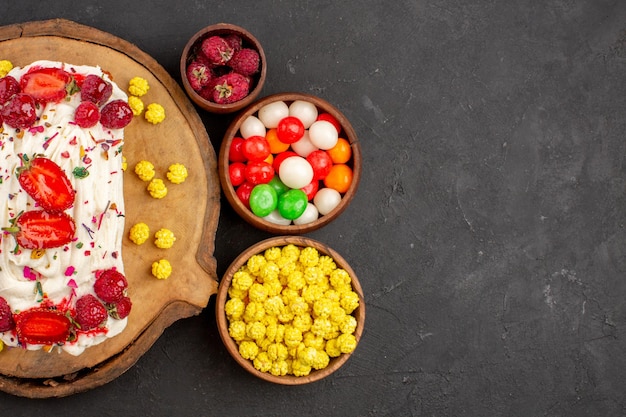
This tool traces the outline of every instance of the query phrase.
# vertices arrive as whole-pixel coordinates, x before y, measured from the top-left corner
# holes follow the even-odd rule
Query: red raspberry
[[[105,128],[114,129],[124,128],[130,123],[133,117],[133,113],[127,102],[123,100],[115,100],[108,103],[102,108],[100,122]]]
[[[88,74],[82,82],[81,91],[81,97],[82,101],[89,101],[94,103],[99,106],[103,105],[111,97],[113,89],[112,85],[101,77],[94,74]]]
[[[242,39],[239,35],[235,34],[231,34],[223,36],[223,38],[231,48],[232,49],[234,53],[242,49]]]
[[[100,111],[97,105],[90,101],[85,101],[80,103],[77,107],[75,111],[74,118],[75,123],[82,128],[89,128],[95,126],[98,122],[100,118]]]
[[[240,100],[248,95],[250,83],[248,78],[238,73],[230,73],[225,75],[224,75],[215,80],[215,85],[212,91],[212,101],[219,104],[229,104]]]
[[[201,46],[202,53],[203,53],[212,65],[222,65],[226,63],[231,59],[233,52],[231,46],[227,43],[225,39],[219,36],[211,36],[202,41]]]
[[[32,126],[36,122],[37,118],[35,100],[29,95],[23,93],[19,93],[14,95],[6,105],[2,107],[1,114],[6,124],[15,129],[26,129]]]
[[[90,294],[87,294],[80,298],[76,303],[75,321],[80,327],[80,329],[84,331],[93,329],[102,325],[108,317],[107,311],[103,304],[94,296]]]
[[[94,291],[99,298],[106,303],[112,304],[118,302],[125,296],[125,292],[128,286],[125,276],[119,272],[113,269],[109,269],[102,272],[97,278],[94,284]]]
[[[198,92],[204,87],[211,81],[212,75],[211,71],[209,67],[203,63],[198,61],[192,61],[187,68],[186,75],[192,89]]]
[[[129,297],[124,296],[114,306],[110,311],[111,317],[118,319],[123,319],[127,317],[130,313],[132,307],[132,303]]]
[[[3,332],[11,330],[15,327],[15,323],[11,309],[6,300],[2,297],[0,297],[0,332]]]
[[[21,88],[18,81],[13,77],[8,75],[0,79],[0,105],[4,104],[13,96],[21,91]]]
[[[255,74],[259,69],[259,63],[260,59],[259,54],[255,50],[248,48],[244,48],[235,53],[231,59],[228,64],[234,71],[245,76],[249,76]]]

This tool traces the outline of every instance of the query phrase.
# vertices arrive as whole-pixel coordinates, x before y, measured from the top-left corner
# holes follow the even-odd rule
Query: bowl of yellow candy
[[[257,243],[240,254],[230,265],[220,283],[216,301],[216,316],[220,336],[231,356],[248,372],[269,382],[286,385],[300,385],[320,380],[336,371],[347,361],[356,348],[363,332],[365,317],[365,307],[362,289],[353,269],[335,250],[320,242],[304,236],[276,236]]]

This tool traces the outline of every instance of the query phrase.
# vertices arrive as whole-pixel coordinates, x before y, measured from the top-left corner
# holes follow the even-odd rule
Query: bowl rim
[[[341,354],[338,358],[331,358],[328,366],[320,370],[312,370],[308,376],[275,376],[269,373],[260,371],[255,368],[250,360],[245,359],[239,354],[237,344],[230,336],[228,332],[228,320],[225,313],[224,306],[228,298],[228,292],[234,273],[253,255],[261,253],[267,249],[276,246],[284,246],[291,244],[301,247],[311,246],[317,249],[320,253],[332,257],[338,267],[343,268],[351,277],[353,291],[359,296],[359,307],[352,314],[357,320],[357,327],[354,333],[358,348],[364,329],[366,313],[363,290],[355,272],[346,260],[336,251],[327,245],[317,240],[303,236],[274,236],[254,244],[238,255],[228,267],[220,282],[216,298],[216,316],[218,331],[221,339],[230,355],[249,373],[262,379],[273,383],[285,385],[300,385],[318,381],[333,373],[346,363],[354,352]]]
[[[227,129],[222,140],[218,157],[218,172],[223,191],[231,206],[248,223],[262,230],[279,235],[304,234],[318,229],[328,224],[344,212],[354,198],[360,182],[362,173],[362,156],[360,142],[352,125],[342,112],[329,102],[319,97],[307,93],[297,92],[285,92],[274,94],[261,98],[241,111],[233,120]],[[248,116],[253,115],[264,106],[280,100],[288,103],[298,100],[310,101],[325,112],[329,113],[339,121],[346,138],[350,144],[352,152],[351,161],[353,176],[349,189],[344,193],[341,201],[335,209],[326,215],[320,216],[316,221],[302,225],[281,225],[270,222],[253,214],[239,199],[236,194],[228,173],[228,155],[230,144],[237,133],[241,124]]]
[[[179,64],[179,68],[181,76],[181,81],[185,90],[195,103],[204,109],[211,112],[221,114],[231,113],[239,110],[247,106],[257,99],[264,85],[267,73],[267,61],[264,49],[258,39],[250,32],[246,29],[237,25],[229,23],[217,23],[205,27],[197,31],[187,42],[182,52]],[[205,99],[201,96],[192,88],[186,76],[186,70],[190,51],[194,46],[198,40],[210,33],[221,34],[232,33],[235,32],[242,36],[244,42],[253,45],[259,54],[261,68],[258,75],[258,79],[254,89],[250,91],[248,95],[239,101],[227,104],[218,104]]]

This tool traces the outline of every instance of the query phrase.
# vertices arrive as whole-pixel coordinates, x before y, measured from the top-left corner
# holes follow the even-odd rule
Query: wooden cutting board
[[[0,390],[17,395],[36,398],[65,396],[99,386],[112,380],[127,370],[149,349],[167,327],[177,320],[199,314],[217,290],[216,262],[213,256],[215,234],[218,222],[220,189],[215,154],[202,121],[181,88],[156,61],[133,45],[110,34],[69,21],[58,19],[0,27],[0,58],[9,60],[18,67],[43,59],[81,65],[97,65],[111,73],[114,81],[125,91],[132,76],[139,76],[148,80],[151,90],[142,98],[146,106],[153,102],[160,103],[166,110],[166,120],[158,125],[149,124],[143,117],[136,117],[125,130],[124,155],[129,163],[124,179],[126,223],[122,254],[133,306],[126,329],[119,335],[76,356],[55,350],[50,353],[13,348],[0,352]],[[151,240],[140,246],[127,239],[129,227],[140,221],[149,224],[152,234],[160,228],[168,228],[175,233],[177,240],[171,249],[158,249]],[[143,159],[153,162],[159,178],[168,185],[168,195],[162,199],[154,199],[147,193],[146,184],[133,173],[134,164]],[[184,183],[176,185],[167,182],[165,175],[171,163],[182,163],[188,168],[189,176]],[[163,258],[169,259],[174,271],[168,280],[158,280],[151,275],[151,262]]]

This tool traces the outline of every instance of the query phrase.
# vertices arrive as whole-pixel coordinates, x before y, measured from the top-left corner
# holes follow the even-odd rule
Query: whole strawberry
[[[3,332],[11,330],[15,327],[15,323],[11,309],[6,300],[2,297],[0,297],[0,332]]]
[[[85,331],[93,329],[102,325],[108,317],[107,311],[103,304],[94,296],[90,294],[87,294],[78,299],[76,303],[76,311],[74,320],[80,327],[81,330]]]
[[[198,92],[207,85],[211,82],[212,74],[210,68],[205,64],[201,62],[196,60],[191,62],[187,67],[186,75],[192,89]]]
[[[229,104],[240,100],[244,98],[248,95],[250,86],[249,78],[237,73],[233,72],[222,76],[215,80],[215,85],[212,91],[212,101],[219,104]]]
[[[231,59],[233,52],[231,46],[227,43],[225,39],[219,36],[211,36],[202,41],[201,46],[201,50],[212,65],[222,65],[227,63]]]
[[[117,302],[122,299],[125,295],[128,284],[125,276],[116,270],[112,269],[109,269],[104,271],[99,275],[94,283],[94,291],[96,294],[103,302],[112,304]]]
[[[244,48],[239,51],[235,53],[231,59],[228,64],[234,71],[245,76],[249,76],[255,74],[259,69],[260,56],[256,50],[248,48]]]

